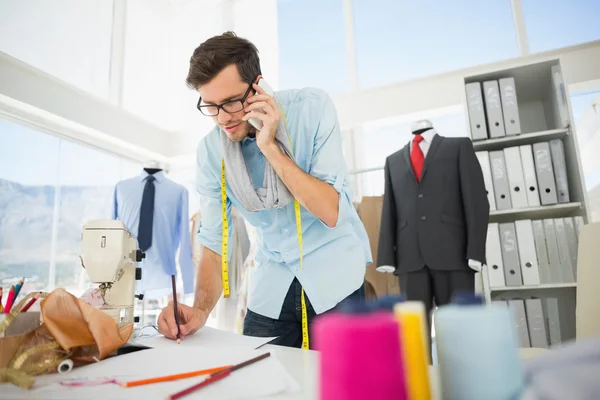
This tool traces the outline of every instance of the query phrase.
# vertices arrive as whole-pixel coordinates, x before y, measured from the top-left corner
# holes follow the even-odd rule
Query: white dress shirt
[[[434,138],[437,134],[436,129],[432,128],[420,134],[424,138],[419,144],[425,159],[429,149],[432,142]],[[468,264],[470,268],[477,272],[480,272],[482,265],[480,261],[469,259]],[[377,272],[391,273],[395,271],[395,267],[391,266],[383,265],[376,268]],[[409,143],[411,153],[414,143],[412,137]]]

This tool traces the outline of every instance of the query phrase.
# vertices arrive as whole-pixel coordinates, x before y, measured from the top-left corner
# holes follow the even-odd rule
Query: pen
[[[175,279],[175,275],[172,275],[172,284],[173,298],[174,312],[175,320],[177,327],[177,343],[179,344],[181,340],[181,336],[178,311],[177,299],[176,286]]]

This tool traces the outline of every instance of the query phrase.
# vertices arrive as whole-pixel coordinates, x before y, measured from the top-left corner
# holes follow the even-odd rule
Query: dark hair
[[[232,64],[236,65],[239,73],[243,81],[250,83],[261,73],[259,56],[256,46],[246,39],[238,37],[234,32],[229,31],[220,35],[209,38],[194,50],[192,57],[190,59],[190,65],[188,75],[186,81],[187,86],[195,90],[200,86],[210,81],[226,67]]]

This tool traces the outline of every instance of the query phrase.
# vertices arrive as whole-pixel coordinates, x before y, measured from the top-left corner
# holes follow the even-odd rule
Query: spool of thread
[[[69,359],[65,359],[67,360],[63,360],[58,366],[57,370],[59,374],[67,373],[71,371],[73,367],[73,361]]]
[[[412,302],[397,303],[394,308],[394,313],[396,318],[400,325],[400,329],[402,341],[406,375],[408,398],[411,400],[431,400],[431,391],[428,368],[429,358],[429,342],[426,335],[428,331],[425,315],[426,315],[424,303],[411,301]]]
[[[371,313],[357,314],[334,313],[326,314],[315,320],[313,330],[315,349],[320,351],[320,400],[343,399],[347,400],[372,399],[384,400],[388,399],[401,400],[407,399],[404,367],[399,326],[392,313],[377,311]]]
[[[402,295],[389,295],[378,298],[375,303],[375,308],[379,310],[384,310],[388,311],[393,312],[396,305],[405,301],[405,297]]]
[[[518,398],[523,386],[523,372],[518,353],[518,343],[513,321],[509,308],[496,305],[481,305],[475,297],[471,303],[466,302],[466,298],[461,298],[458,304],[452,304],[440,307],[434,314],[439,370],[442,392],[445,400],[508,400]]]

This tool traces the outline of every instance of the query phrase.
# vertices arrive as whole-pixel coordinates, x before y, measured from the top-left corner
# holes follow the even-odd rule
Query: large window
[[[119,180],[129,178],[141,172],[141,164],[43,133],[9,121],[0,120],[0,285],[6,288],[25,276],[26,282],[25,290],[51,290],[57,287],[62,287],[79,296],[89,285],[80,261],[82,227],[89,219],[110,219],[113,190]]]
[[[0,121],[0,285],[9,287],[26,275],[27,290],[44,290],[49,280],[49,269],[52,257],[53,234],[58,178],[58,166],[60,141],[56,138],[29,129],[5,120]]]
[[[596,0],[521,0],[530,52],[540,52],[600,39],[600,2]]]
[[[198,126],[206,126],[205,120],[195,107],[197,100],[197,93],[187,87],[185,83],[189,67],[189,60],[195,48],[211,36],[221,34],[224,26],[221,2],[193,1],[161,1],[129,0],[127,6],[124,72],[123,85],[123,105],[125,109],[168,130],[175,131],[189,130],[198,133]]]
[[[518,48],[514,26],[510,0],[483,1],[479,0],[447,1],[424,0],[420,1],[408,0],[353,0],[356,46],[359,86],[365,88],[411,79],[505,59],[518,56]]]
[[[349,82],[343,0],[278,0],[278,29],[279,51],[280,85],[281,89],[298,88],[309,86],[318,87],[327,91],[332,95],[347,91],[349,87]]]
[[[573,114],[576,126],[576,130],[585,184],[585,187],[588,193],[588,199],[592,222],[600,222],[600,160],[598,156],[600,152],[600,87],[595,89],[571,94],[571,101]]]
[[[464,112],[460,106],[445,109],[400,116],[395,118],[372,122],[363,125],[362,129],[356,131],[353,138],[354,158],[353,171],[372,170],[355,174],[356,178],[350,180],[355,184],[354,191],[355,199],[365,196],[375,196],[384,194],[384,179],[383,168],[386,157],[401,149],[411,141],[412,137],[411,126],[413,122],[422,119],[429,119],[440,136],[449,137],[469,137]]]
[[[5,0],[0,2],[0,50],[57,78],[102,98],[108,98],[113,4],[113,0],[33,0],[15,1]]]

